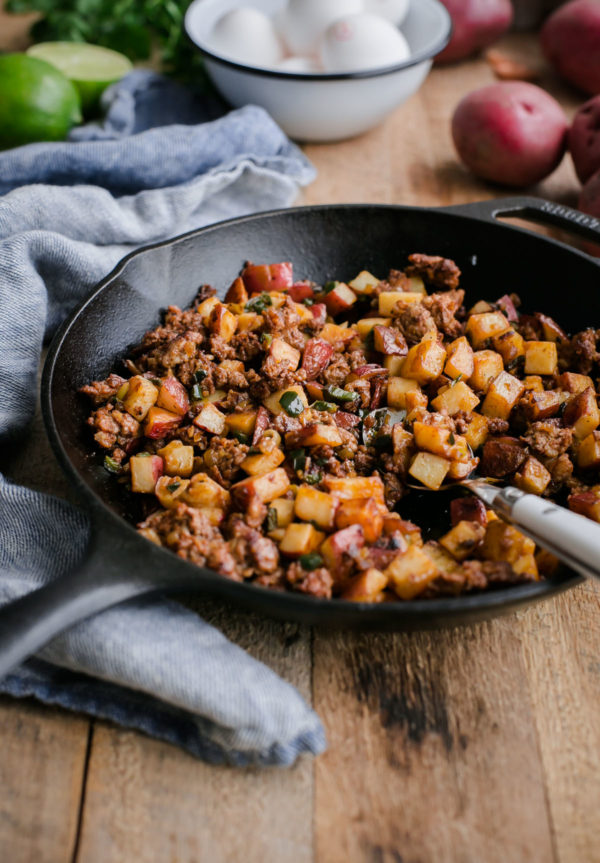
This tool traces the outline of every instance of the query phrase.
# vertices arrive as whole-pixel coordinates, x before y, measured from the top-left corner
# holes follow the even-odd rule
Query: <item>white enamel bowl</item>
[[[334,74],[302,73],[247,66],[218,55],[211,50],[209,38],[215,22],[225,13],[242,5],[251,5],[270,15],[281,9],[286,0],[193,0],[185,16],[185,29],[190,39],[203,52],[207,71],[216,87],[228,102],[236,108],[250,103],[263,106],[290,137],[304,141],[333,141],[356,136],[379,124],[387,115],[417,91],[429,72],[434,56],[445,47],[451,35],[451,19],[446,9],[439,0],[412,0],[409,12],[402,25],[402,31],[411,48],[411,57],[391,67],[360,72]]]

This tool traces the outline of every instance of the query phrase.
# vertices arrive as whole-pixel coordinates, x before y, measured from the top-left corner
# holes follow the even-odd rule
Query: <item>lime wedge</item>
[[[97,109],[100,97],[107,86],[119,80],[132,69],[132,64],[126,56],[116,51],[92,44],[71,42],[42,42],[34,45],[28,49],[27,54],[50,63],[72,81],[79,92],[83,111],[88,115]]]

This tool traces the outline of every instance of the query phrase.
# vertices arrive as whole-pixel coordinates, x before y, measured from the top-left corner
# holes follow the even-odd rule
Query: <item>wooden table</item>
[[[324,633],[227,611],[216,604],[200,603],[200,610],[236,641],[294,683],[324,719],[330,749],[316,760],[304,759],[291,770],[241,770],[207,766],[172,747],[115,726],[26,701],[0,700],[0,860],[10,863],[242,863],[355,863],[549,863],[592,863],[599,860],[598,807],[600,800],[600,590],[589,582],[563,596],[493,622],[443,632],[395,635]],[[449,131],[451,109],[463,93],[493,78],[482,60],[434,71],[420,92],[376,130],[354,141],[305,148],[320,174],[303,198],[308,203],[359,201],[433,205],[490,197],[499,192],[472,179],[455,161]],[[67,492],[37,421],[25,453],[10,456],[10,474],[36,487]],[[536,193],[572,204],[577,186],[569,159]],[[16,46],[23,33],[22,23],[8,25],[0,13],[0,44]],[[511,37],[504,43],[519,53],[534,51],[532,37]],[[578,97],[549,82],[570,113]]]

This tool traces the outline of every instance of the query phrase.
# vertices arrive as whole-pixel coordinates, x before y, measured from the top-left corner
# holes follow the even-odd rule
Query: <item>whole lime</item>
[[[0,54],[0,150],[37,141],[51,141],[64,139],[72,127],[81,121],[80,100],[76,89],[69,79],[49,63],[23,54]]]

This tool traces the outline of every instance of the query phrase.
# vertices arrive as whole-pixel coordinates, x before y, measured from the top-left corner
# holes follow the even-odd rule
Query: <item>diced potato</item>
[[[271,451],[272,452],[249,455],[242,461],[241,465],[242,469],[252,476],[256,476],[270,472],[280,465],[286,459],[282,449],[276,448]]]
[[[396,557],[384,572],[388,579],[389,585],[401,599],[409,600],[423,592],[430,582],[434,580],[439,574],[438,567],[434,562],[421,548],[411,545],[406,552]]]
[[[289,344],[281,338],[274,337],[269,348],[269,356],[277,365],[277,370],[283,373],[297,370],[301,357],[300,351]]]
[[[298,490],[294,504],[295,514],[302,520],[316,523],[321,528],[325,530],[332,530],[334,526],[335,515],[339,502],[335,496],[303,484]]]
[[[206,299],[199,304],[196,310],[200,316],[204,325],[208,326],[211,315],[214,309],[218,306],[222,304],[218,297],[212,296]]]
[[[256,424],[257,410],[243,412],[230,414],[226,416],[226,424],[229,431],[249,435],[253,433]]]
[[[383,517],[381,503],[374,498],[354,499],[341,501],[335,516],[335,525],[337,529],[342,529],[354,524],[360,525],[363,529],[364,536],[367,543],[374,543],[380,536],[383,529]]]
[[[369,271],[363,270],[351,281],[348,283],[355,293],[362,294],[369,294],[373,292],[374,287],[378,284],[379,280],[373,275]]]
[[[213,403],[217,403],[225,400],[228,394],[223,390],[219,389],[215,389],[215,391],[201,400],[203,404]]]
[[[465,333],[469,338],[473,347],[478,348],[484,346],[488,339],[492,339],[497,336],[510,329],[510,325],[506,317],[500,311],[493,311],[479,314],[471,314],[467,322],[465,329]]]
[[[163,473],[163,461],[161,457],[157,455],[140,455],[130,457],[130,470],[132,491],[138,493],[153,493],[157,482]]]
[[[465,438],[461,435],[453,433],[449,429],[424,423],[419,421],[414,421],[413,426],[414,441],[417,448],[440,456],[449,460],[468,461],[469,453]]]
[[[447,359],[444,368],[444,373],[449,377],[454,379],[460,376],[466,380],[473,375],[474,369],[473,350],[466,337],[463,336],[451,342],[447,349]]]
[[[247,505],[254,496],[265,503],[272,501],[286,493],[290,486],[290,481],[285,469],[279,467],[269,473],[258,476],[253,476],[239,482],[232,486],[231,492],[242,505]]]
[[[430,540],[422,546],[423,551],[432,561],[436,566],[439,572],[448,574],[458,572],[460,568],[459,564],[446,549],[442,547],[440,543]]]
[[[155,404],[158,398],[159,390],[152,382],[140,375],[136,375],[129,380],[129,384],[126,395],[123,400],[123,405],[126,411],[136,419],[140,421],[144,419],[152,406]]]
[[[238,331],[242,332],[255,331],[261,328],[264,321],[263,315],[252,312],[244,312],[238,316],[237,320],[238,324]]]
[[[442,373],[446,358],[446,351],[442,344],[426,337],[419,343],[410,348],[402,366],[402,376],[414,380],[423,385],[438,378]]]
[[[443,483],[450,466],[450,462],[446,459],[434,454],[427,452],[419,452],[414,458],[409,469],[409,474],[430,489],[436,490],[440,488]]]
[[[507,365],[525,354],[525,342],[522,336],[512,328],[493,338],[492,341],[493,348],[501,355],[505,364]]]
[[[319,552],[323,558],[325,565],[329,568],[335,584],[343,583],[346,577],[344,562],[344,556],[348,554],[354,554],[364,546],[364,535],[362,529],[359,525],[353,525],[342,530],[337,531],[329,536],[320,547]]]
[[[312,524],[304,523],[292,522],[285,529],[285,533],[279,546],[281,553],[291,557],[298,557],[304,554],[310,553],[319,547],[325,538],[325,534],[315,529]]]
[[[379,325],[382,326],[388,326],[391,322],[391,318],[387,317],[373,317],[369,318],[360,319],[354,326],[362,340],[365,340],[374,327]],[[321,332],[320,337],[323,337]]]
[[[224,298],[225,303],[232,304],[240,304],[243,306],[248,300],[248,294],[243,280],[241,277],[237,277],[233,282],[227,292]]]
[[[453,460],[451,461],[447,476],[447,480],[461,480],[467,478],[476,468],[479,463],[479,458],[475,457],[473,458],[469,458],[465,461]]]
[[[312,423],[293,433],[300,446],[311,446],[328,445],[334,447],[342,445],[342,437],[336,425],[329,425],[322,423]]]
[[[419,293],[422,295],[427,295],[427,291],[424,282],[422,278],[417,276],[410,276],[409,279],[410,287],[410,291],[413,292]]]
[[[356,335],[356,330],[338,324],[330,323],[326,323],[319,334],[319,338],[324,340],[335,346],[347,345]]]
[[[572,511],[589,518],[600,523],[600,495],[594,490],[583,492],[577,492],[570,495],[568,499],[568,506]]]
[[[507,372],[503,371],[495,378],[488,388],[486,396],[482,406],[481,411],[484,415],[492,417],[498,417],[502,419],[508,419],[512,409],[521,396],[524,390],[524,386],[521,380]]]
[[[375,568],[369,568],[364,572],[352,578],[341,594],[341,598],[348,601],[361,602],[375,602],[380,600],[388,583],[388,577],[382,572]]]
[[[533,554],[535,550],[535,543],[515,528],[500,519],[495,519],[488,524],[482,547],[482,553],[484,558],[489,560],[506,561],[512,565],[521,557],[526,554]]]
[[[410,416],[411,412],[417,409],[423,409],[427,407],[428,401],[427,395],[422,390],[418,390],[414,391],[410,391],[405,394],[405,408],[407,411],[407,416]]]
[[[156,496],[162,506],[166,509],[170,509],[180,502],[189,484],[189,480],[176,476],[161,476],[156,483],[155,492]]]
[[[589,376],[570,372],[564,372],[557,378],[557,383],[560,388],[561,389],[573,394],[578,394],[590,387],[594,389],[594,384],[592,380]]]
[[[449,386],[445,387],[438,391],[438,396],[430,402],[437,411],[445,410],[451,417],[462,410],[469,413],[479,404],[479,399],[467,384],[462,381],[458,381]]]
[[[512,565],[513,570],[517,573],[522,574],[527,574],[533,576],[535,580],[539,580],[539,574],[536,559],[534,554],[525,554],[518,558]]]
[[[189,398],[186,390],[178,379],[171,376],[163,380],[160,387],[156,404],[157,407],[162,408],[168,411],[182,416],[189,410]]]
[[[453,528],[440,538],[439,542],[456,560],[461,561],[470,556],[483,540],[486,529],[478,522],[462,520],[457,523]]]
[[[237,316],[231,313],[224,305],[220,304],[215,307],[211,313],[209,321],[209,328],[212,333],[220,337],[224,342],[230,342],[237,329]]]
[[[292,391],[296,393],[306,408],[308,407],[308,400],[303,388],[302,385],[294,384],[277,391],[268,396],[262,403],[273,413],[277,415],[285,412],[285,410],[280,403],[280,400],[284,393]]]
[[[146,539],[154,543],[155,545],[160,546],[162,545],[160,538],[157,532],[152,528],[138,528],[137,532]]]
[[[544,549],[538,549],[535,555],[535,560],[539,573],[547,577],[551,577],[557,570],[560,564],[560,560],[550,552]]]
[[[553,390],[531,391],[526,390],[524,399],[521,403],[520,408],[527,419],[533,421],[547,418],[555,415],[559,410],[563,402],[568,398],[568,394]]]
[[[574,396],[568,403],[563,415],[564,424],[572,426],[574,436],[579,440],[583,440],[600,425],[600,413],[598,409],[597,399],[594,391],[591,387]]]
[[[293,521],[295,502],[293,499],[283,498],[278,498],[270,502],[269,509],[276,512],[277,528],[285,528]]]
[[[285,535],[285,527],[277,528],[272,530],[268,531],[267,536],[271,539],[279,544],[282,540]]]
[[[553,375],[557,371],[558,363],[557,347],[555,342],[547,341],[524,341],[525,359],[525,365],[524,370],[526,375]]]
[[[158,451],[158,455],[163,458],[165,473],[170,476],[187,477],[191,476],[193,468],[194,451],[193,446],[189,446],[178,440],[174,440]]]
[[[302,326],[308,323],[312,323],[314,317],[312,312],[310,308],[305,305],[301,303],[296,302],[294,305],[295,310],[298,315],[300,319],[299,326]]]
[[[479,413],[472,413],[469,419],[469,424],[464,434],[467,443],[471,450],[475,451],[484,444],[489,434],[489,429],[487,419]]]
[[[379,476],[365,477],[351,477],[341,478],[330,476],[324,478],[324,483],[328,491],[333,492],[340,500],[359,499],[373,497],[379,502],[384,503],[384,486],[382,481]]]
[[[597,468],[600,464],[600,432],[596,431],[592,431],[581,442],[577,455],[578,466],[583,469]]]
[[[218,367],[226,371],[236,372],[240,373],[244,373],[245,369],[243,362],[238,360],[227,359],[220,362]]]
[[[489,350],[476,351],[473,356],[474,370],[468,382],[475,390],[479,391],[486,392],[491,382],[503,371],[504,367],[502,357],[497,352]]]
[[[541,462],[530,455],[524,463],[519,471],[514,475],[514,484],[523,491],[533,494],[542,495],[546,489],[552,478],[550,473]]]
[[[148,412],[144,425],[144,435],[148,438],[158,440],[164,437],[179,426],[183,419],[181,415],[172,413],[161,408],[153,407]]]
[[[378,310],[380,315],[385,316],[390,316],[397,302],[409,303],[420,302],[423,300],[423,294],[419,292],[387,291],[379,294],[379,305]]]
[[[224,510],[228,507],[230,500],[230,493],[205,473],[200,472],[193,475],[186,489],[184,496],[185,502],[192,507],[204,510],[214,509],[219,510]]]
[[[388,382],[387,397],[387,403],[389,407],[400,409],[407,409],[406,398],[407,394],[411,392],[420,393],[422,392],[420,385],[414,380],[399,376],[390,378]]]
[[[348,311],[357,299],[356,293],[346,284],[342,282],[336,282],[335,286],[332,290],[325,294],[322,300],[326,306],[328,313],[332,316]]]
[[[541,376],[537,375],[527,375],[523,380],[525,391],[544,392],[544,388],[543,383]]]
[[[193,421],[195,426],[205,431],[218,435],[224,434],[226,427],[226,417],[213,403],[207,403]]]
[[[384,357],[383,361],[383,365],[389,372],[390,377],[400,375],[402,366],[404,361],[404,357],[396,355],[389,355]]]

